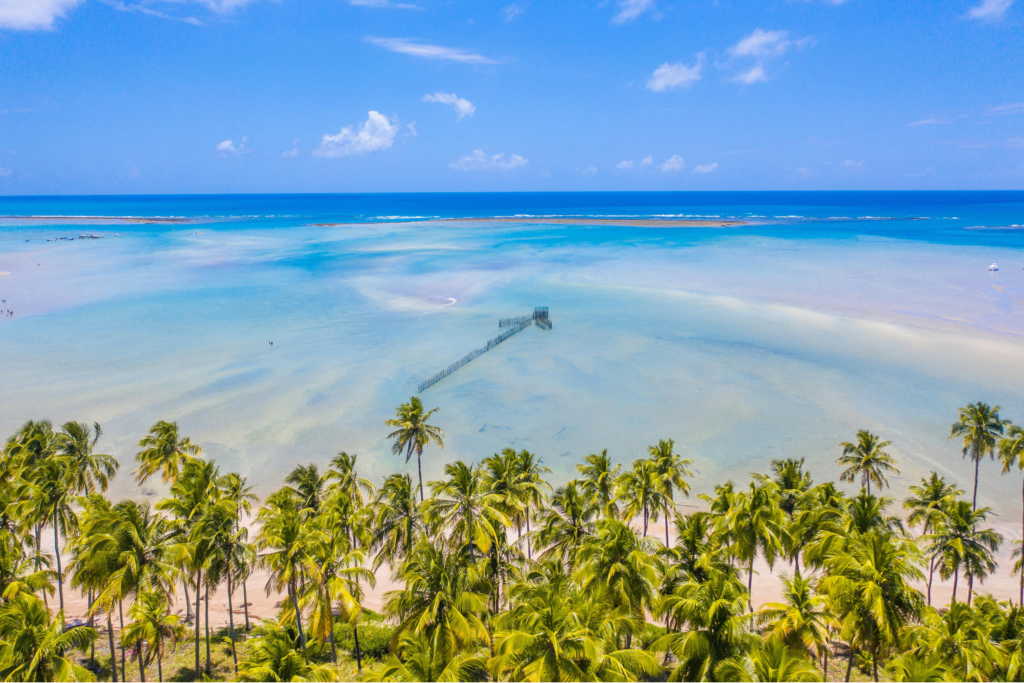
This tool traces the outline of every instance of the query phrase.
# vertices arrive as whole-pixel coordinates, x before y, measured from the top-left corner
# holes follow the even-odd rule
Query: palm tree
[[[748,650],[759,638],[746,628],[744,614],[748,601],[747,590],[731,567],[721,569],[705,561],[706,571],[700,576],[684,581],[662,596],[657,613],[665,617],[670,624],[683,630],[668,633],[650,646],[651,650],[671,652],[678,663],[669,676],[669,681],[696,681],[715,680],[715,671],[721,663]]]
[[[465,553],[446,551],[440,544],[436,545],[427,538],[422,538],[398,573],[404,584],[404,588],[386,593],[384,612],[398,621],[395,638],[406,631],[438,638],[438,649],[448,658],[452,658],[461,648],[469,648],[485,641],[489,635],[481,616],[486,612],[487,593],[489,589],[476,566],[468,562]]]
[[[255,548],[261,552],[259,563],[271,572],[265,588],[268,596],[273,592],[287,591],[297,626],[302,650],[306,650],[306,640],[303,628],[302,612],[298,600],[299,580],[308,559],[309,542],[309,531],[303,523],[298,505],[293,497],[274,495],[269,498],[256,517],[262,525],[255,541]],[[286,612],[285,619],[289,616]]]
[[[179,555],[186,572],[194,574],[194,584],[196,592],[195,647],[195,670],[198,675],[200,663],[201,621],[199,606],[201,592],[205,586],[208,590],[205,605],[208,619],[209,604],[208,599],[209,583],[203,580],[212,554],[216,548],[210,540],[197,531],[203,518],[213,506],[220,504],[233,506],[233,502],[222,499],[221,479],[218,467],[198,457],[190,457],[184,464],[178,477],[171,488],[172,497],[159,501],[156,509],[169,511],[176,520]],[[187,579],[183,577],[182,581],[187,595]],[[207,662],[209,662],[209,647],[207,647]],[[207,619],[207,634],[209,628]]]
[[[142,449],[135,457],[140,466],[133,472],[140,485],[159,470],[164,483],[172,482],[177,479],[182,468],[189,460],[202,456],[201,447],[193,444],[189,438],[180,436],[177,422],[159,421],[151,427],[149,433],[139,441],[138,447]]]
[[[790,648],[778,636],[771,634],[761,646],[756,648],[749,654],[742,657],[736,657],[726,660],[715,668],[716,680],[723,681],[763,682],[818,681],[822,680],[815,669],[805,658],[801,651]]]
[[[870,496],[872,481],[879,487],[888,486],[887,473],[899,474],[899,470],[895,468],[895,461],[884,449],[892,443],[888,441],[880,441],[878,436],[866,430],[858,430],[856,443],[844,442],[839,445],[843,448],[843,455],[837,459],[837,464],[845,468],[840,477],[840,481],[853,482],[859,477]]]
[[[578,551],[586,538],[592,534],[595,526],[594,520],[601,514],[598,499],[583,492],[578,481],[574,479],[554,492],[549,507],[542,510],[537,533],[539,545],[545,548],[538,559],[547,560],[557,557],[565,569],[570,572],[574,569],[578,556]]]
[[[975,577],[982,582],[996,567],[994,556],[1002,540],[1002,536],[993,530],[979,528],[986,520],[991,510],[987,507],[974,510],[964,501],[957,501],[946,506],[944,516],[928,538],[933,544],[940,561],[940,575],[945,579],[954,577],[953,602],[956,603],[957,581],[961,570],[969,580],[967,605],[971,602]]]
[[[625,501],[622,511],[622,519],[630,520],[642,514],[643,530],[643,536],[647,537],[649,522],[658,520],[659,511],[664,508],[662,490],[655,465],[651,461],[641,459],[634,461],[632,468],[620,475],[617,481],[617,499]]]
[[[771,568],[783,549],[784,535],[784,514],[779,506],[778,487],[772,481],[761,484],[752,481],[748,492],[736,492],[732,507],[722,520],[728,529],[728,536],[733,542],[734,551],[738,560],[746,564],[748,575],[748,595],[750,611],[753,611],[752,594],[752,579],[756,557],[761,553]]]
[[[308,580],[303,602],[311,606],[309,633],[311,638],[321,643],[330,642],[332,661],[337,662],[336,646],[334,640],[334,616],[336,612],[353,627],[355,635],[357,663],[361,673],[362,666],[358,643],[357,621],[362,608],[360,604],[361,594],[360,582],[365,581],[371,586],[375,585],[375,575],[363,566],[364,555],[361,551],[352,549],[348,534],[337,534],[334,530],[338,527],[337,514],[328,509],[321,519],[315,521],[310,532],[304,567]]]
[[[859,648],[872,654],[874,677],[877,682],[877,661],[879,653],[896,644],[902,629],[919,613],[923,605],[923,596],[910,585],[910,581],[924,579],[919,567],[923,560],[915,543],[885,530],[872,530],[866,533],[854,535],[844,549],[829,555],[824,563],[826,574],[819,583],[819,590],[832,599],[833,608],[841,626],[840,635],[851,645],[846,680],[849,681],[854,656]]]
[[[72,497],[74,492],[70,487],[73,482],[69,468],[70,462],[57,454],[39,462],[30,470],[25,473],[25,484],[16,489],[16,495],[22,499],[25,513],[37,529],[37,539],[43,528],[48,524],[53,528],[60,611],[64,610],[63,583],[63,574],[61,560],[60,536],[68,537],[77,529],[78,521],[77,516],[72,506]]]
[[[253,492],[256,486],[249,486],[246,478],[236,473],[229,473],[225,478],[222,486],[225,497],[233,502],[238,513],[235,521],[236,533],[241,531],[240,519],[243,513],[247,516],[251,514],[252,504],[259,501],[259,497]],[[251,629],[249,618],[246,582],[251,570],[253,557],[252,547],[247,544],[237,556],[236,579],[241,581],[243,596],[243,607],[246,633]]]
[[[915,654],[904,652],[890,659],[885,668],[892,681],[914,683],[934,683],[949,680],[945,677],[949,670],[942,663],[936,660],[923,660]]]
[[[437,407],[425,413],[420,399],[412,396],[409,403],[401,404],[396,410],[396,418],[387,420],[385,425],[396,428],[387,438],[396,440],[391,449],[394,454],[399,455],[404,451],[408,462],[413,452],[417,455],[419,478],[419,487],[421,504],[424,499],[422,469],[422,450],[433,441],[439,448],[443,448],[444,431],[439,428],[428,424],[428,420],[438,409]]]
[[[999,418],[1000,407],[978,402],[959,409],[959,420],[952,425],[949,439],[960,438],[963,448],[963,457],[971,459],[975,465],[974,491],[972,501],[972,509],[977,507],[978,476],[981,461],[987,453],[993,460],[995,448],[1010,421]]]
[[[758,621],[769,626],[773,635],[779,638],[787,647],[800,649],[821,659],[823,674],[827,675],[830,633],[837,623],[830,610],[828,597],[816,594],[812,587],[812,582],[798,573],[792,579],[783,577],[785,603],[765,603],[758,612]]]
[[[618,650],[614,648],[614,636],[621,630],[634,630],[631,617],[614,608],[601,592],[582,593],[557,584],[544,584],[522,591],[521,598],[513,608],[499,619],[499,630],[496,635],[495,655],[488,664],[494,680],[531,681],[596,681],[607,680],[630,681],[656,676],[662,669],[648,652],[630,649]]]
[[[612,466],[611,461],[606,448],[599,454],[590,454],[584,458],[584,464],[577,464],[576,469],[582,477],[581,487],[585,493],[595,498],[603,515],[610,518],[619,516],[619,511],[616,504],[616,489],[621,465]]]
[[[498,498],[497,507],[517,528],[517,536],[522,537],[522,526],[525,520],[525,513],[529,500],[527,481],[520,475],[517,453],[513,448],[506,448],[500,453],[484,459],[481,464],[484,487],[492,494]]]
[[[907,520],[908,524],[915,526],[919,523],[923,524],[922,532],[926,536],[934,532],[944,516],[946,507],[964,493],[954,485],[946,483],[945,479],[933,471],[928,479],[922,478],[920,485],[908,487],[911,495],[904,500],[903,508],[912,511]],[[931,607],[931,595],[936,560],[934,553],[929,559],[929,568],[927,598],[927,604]],[[1022,583],[1022,597],[1024,597],[1024,583]]]
[[[364,496],[368,498],[374,494],[375,488],[372,482],[359,476],[356,467],[358,456],[354,454],[350,455],[342,451],[331,461],[329,470],[327,474],[327,479],[333,482],[331,486],[332,491],[341,493],[355,505],[361,506],[365,503]]]
[[[445,466],[444,471],[448,479],[429,483],[432,489],[432,499],[424,505],[424,516],[438,528],[450,530],[449,543],[454,547],[460,547],[469,554],[471,561],[475,561],[475,549],[484,554],[489,553],[492,543],[498,539],[499,530],[509,525],[509,519],[501,510],[501,497],[487,490],[480,468],[466,464],[460,460]]]
[[[410,557],[413,548],[418,539],[425,531],[420,509],[415,499],[415,493],[409,474],[393,474],[388,477],[377,492],[372,507],[372,534],[371,545],[376,553],[373,565],[374,571],[386,562],[393,568]]]
[[[140,663],[141,680],[145,681],[145,668],[154,656],[157,662],[158,680],[163,682],[162,661],[166,645],[170,644],[172,650],[176,648],[178,641],[185,639],[187,635],[185,626],[180,623],[180,616],[170,613],[167,597],[162,592],[151,591],[142,593],[129,610],[129,616],[132,621],[126,626],[123,638],[125,644],[136,646]],[[148,646],[148,656],[143,660],[142,649],[143,642]]]
[[[69,487],[76,495],[88,495],[96,491],[105,492],[120,465],[113,456],[94,453],[94,449],[102,434],[102,429],[98,423],[94,423],[91,431],[86,423],[68,422],[63,425],[57,437],[58,453],[64,460],[68,468]]]
[[[545,492],[551,490],[550,485],[543,479],[543,475],[551,472],[535,454],[523,449],[515,457],[515,464],[523,489],[525,508],[527,555],[528,559],[532,559],[532,553],[530,545],[530,509],[541,507],[545,500]]]
[[[84,650],[95,636],[95,630],[84,626],[66,627],[62,610],[52,619],[41,600],[31,595],[23,594],[0,607],[0,676],[6,681],[91,681],[96,679],[90,672],[65,656],[69,650]]]
[[[987,681],[996,679],[1004,658],[1000,649],[993,641],[992,624],[980,614],[964,603],[955,603],[942,613],[930,608],[923,613],[920,624],[908,631],[906,640],[919,661],[930,662],[941,661],[950,675],[949,680],[972,681]]]
[[[638,537],[629,525],[619,520],[599,520],[596,525],[595,533],[585,539],[579,553],[579,565],[577,579],[583,588],[590,591],[605,590],[612,606],[623,611],[640,629],[645,622],[645,610],[653,610],[656,604],[660,577],[660,567],[655,557],[656,541]],[[630,645],[633,631],[626,631],[627,649]]]
[[[389,655],[381,668],[368,676],[365,680],[374,681],[394,681],[406,683],[441,681],[451,683],[481,681],[486,679],[487,671],[485,658],[466,654],[450,656],[440,647],[440,638],[438,632],[431,636],[406,632],[398,639],[397,655]]]
[[[1015,465],[1019,471],[1024,472],[1024,430],[1021,426],[1008,424],[1007,436],[999,440],[998,445],[1000,457],[1003,466],[1002,473],[1008,474]],[[1020,583],[1020,604],[1024,605],[1024,572],[1022,571]],[[1022,536],[1024,536],[1024,505],[1022,505]],[[1024,504],[1024,478],[1022,478],[1022,504]]]
[[[284,628],[279,627],[271,622],[265,622],[258,634],[250,643],[248,659],[239,663],[239,680],[254,683],[292,681],[339,681],[338,673],[330,666],[306,661],[303,655],[296,651],[296,643],[294,637]]]
[[[320,475],[318,467],[314,464],[296,466],[285,479],[286,483],[291,485],[291,489],[295,495],[304,519],[308,519],[316,515],[319,511],[325,496],[329,474]]]
[[[692,460],[686,459],[674,452],[674,440],[659,440],[657,445],[648,447],[649,459],[653,462],[658,491],[661,496],[664,509],[665,537],[665,546],[669,545],[670,506],[675,509],[674,494],[677,490],[685,496],[689,496],[690,488],[686,478],[694,475],[687,467],[692,464]]]

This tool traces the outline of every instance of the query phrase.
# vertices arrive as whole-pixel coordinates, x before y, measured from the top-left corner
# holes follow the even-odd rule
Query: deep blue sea
[[[25,197],[0,197],[0,396],[0,432],[8,433],[28,419],[100,421],[104,448],[130,463],[139,439],[157,419],[176,420],[211,458],[266,485],[276,485],[297,462],[326,462],[339,450],[358,453],[365,473],[376,478],[407,465],[391,455],[383,422],[425,379],[499,333],[497,320],[549,306],[553,330],[525,329],[421,394],[447,435],[445,449],[427,453],[424,475],[433,480],[450,459],[478,460],[507,446],[535,450],[563,481],[581,456],[604,449],[626,462],[661,438],[672,438],[698,465],[697,490],[732,476],[740,481],[775,457],[805,457],[822,479],[833,477],[838,445],[865,427],[891,440],[903,474],[892,482],[897,493],[933,468],[965,484],[971,473],[947,435],[959,405],[978,399],[1000,404],[1009,418],[1024,422],[1024,192],[737,192],[729,193],[576,193]],[[587,224],[587,217],[739,219],[740,226],[663,228]],[[1000,507],[1017,498],[1016,484],[992,473],[984,504]],[[188,218],[187,222],[100,221],[69,216]],[[542,224],[530,217],[583,218],[580,224]],[[520,222],[451,221],[447,218],[520,217]],[[117,478],[121,494],[140,495],[128,477]]]

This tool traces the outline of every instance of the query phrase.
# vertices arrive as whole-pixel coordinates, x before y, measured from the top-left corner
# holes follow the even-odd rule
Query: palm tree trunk
[[[117,671],[116,652],[114,644],[112,621],[112,615],[110,610],[107,610],[108,632],[108,638],[111,657],[111,667],[113,683],[117,683],[118,680]]]
[[[967,606],[970,608],[973,591],[973,574],[968,576],[968,589]]]
[[[232,577],[229,561],[227,571],[227,591],[229,612],[229,634],[231,642],[231,647],[234,666],[236,677],[238,674],[238,665],[233,620],[232,587]]]
[[[137,653],[138,661],[140,672],[140,679],[141,683],[146,683],[145,673],[145,669],[143,655],[143,647],[141,639],[137,644]]]
[[[337,657],[337,653],[335,637],[334,630],[334,622],[333,613],[332,611],[331,622],[331,626],[329,632],[329,640],[331,648],[331,655],[332,663],[336,665],[338,661]]]
[[[197,578],[196,583],[197,589],[196,593],[195,628],[195,663],[194,674],[197,679],[199,678],[200,664],[200,651],[201,643],[200,624],[201,620],[200,615],[199,603],[201,595],[199,586],[201,585],[201,569],[197,571]]]
[[[210,634],[209,627],[209,577],[207,574],[207,581],[204,592],[204,621],[206,653],[206,665],[205,669],[208,676],[211,672]]]
[[[877,683],[879,679],[878,677],[877,654],[872,652],[873,670],[873,677],[875,682]]]
[[[830,649],[828,640],[826,639],[824,655],[823,674],[823,680],[827,682],[828,680],[828,665],[829,651]]]
[[[752,578],[753,576],[754,558],[756,555],[751,558],[749,567],[748,578],[748,605],[750,612],[753,612],[752,601]]]
[[[800,574],[800,562],[799,564],[800,556],[800,549],[798,546],[795,551],[794,558],[794,569],[796,574]]]
[[[935,563],[936,557],[931,557],[929,565],[929,577],[927,587],[927,604],[930,608],[932,600],[932,589]]]
[[[848,664],[845,681],[849,683],[851,674],[854,656],[854,650],[851,645],[850,647]]]
[[[956,600],[957,588],[958,584],[959,572],[958,571],[954,573],[954,583],[952,597],[952,604],[956,604]]]
[[[421,453],[423,452],[419,449],[417,449],[417,458],[419,481],[419,488],[421,499],[421,503],[425,502],[424,501],[424,494],[422,474]]]
[[[358,628],[356,623],[353,623],[353,631],[354,639],[355,651],[357,662],[357,669],[359,674],[362,675],[361,652],[359,643],[358,632]]]
[[[122,640],[124,628],[123,617],[123,610],[122,603],[119,599],[118,603],[120,631],[119,634],[119,647],[121,655],[121,670],[122,680],[127,680],[126,673],[125,651]]]
[[[248,610],[248,606],[246,586],[246,582],[247,581],[243,580],[242,589],[243,587],[243,602],[245,621],[245,629],[247,633],[250,629],[250,626]]]
[[[528,560],[532,561],[532,557],[530,541],[530,510],[527,505],[526,512],[526,525],[527,537],[526,541],[528,556]]]
[[[55,550],[58,577],[59,599],[60,611],[64,611],[63,588],[63,578],[60,552],[58,528],[57,506],[55,504],[53,518]]]
[[[291,596],[296,614],[296,619],[300,636],[300,640],[304,655],[306,654],[306,642],[302,622],[302,616],[294,587],[290,587]]]
[[[1024,567],[1020,574],[1020,604],[1023,609],[1024,607]],[[1024,538],[1024,506],[1022,506],[1022,538]],[[1024,503],[1024,479],[1022,479],[1022,503]],[[1021,548],[1024,548],[1023,544]]]
[[[667,503],[665,509],[665,543],[666,547],[669,547],[669,511]]]
[[[89,616],[86,625],[93,629],[94,623],[94,616],[92,611],[93,601],[93,592],[91,588],[88,591],[88,604]],[[95,639],[90,641],[90,662],[95,665]]]
[[[868,496],[872,495],[871,494],[871,483],[869,478],[866,483],[866,488]]]
[[[972,511],[976,510],[979,470],[981,457],[978,457],[975,461],[975,471],[974,486],[972,504]]]
[[[192,606],[187,585],[187,575],[183,575],[182,581],[186,603],[186,622],[191,622],[192,618]]]
[[[157,657],[158,679],[159,683],[163,683],[162,672],[162,640],[158,635],[157,648]]]

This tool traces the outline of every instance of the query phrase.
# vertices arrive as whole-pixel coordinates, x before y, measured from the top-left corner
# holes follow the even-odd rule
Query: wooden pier
[[[487,342],[486,346],[476,349],[454,363],[422,382],[418,386],[417,393],[421,393],[480,355],[492,349],[505,340],[533,324],[541,329],[548,330],[552,328],[547,307],[536,307],[532,315],[515,318],[499,319],[499,328],[511,328]]]

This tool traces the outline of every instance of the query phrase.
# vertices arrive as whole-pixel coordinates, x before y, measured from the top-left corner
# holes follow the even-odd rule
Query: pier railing
[[[487,342],[486,346],[476,349],[438,373],[418,385],[417,393],[420,393],[461,367],[484,353],[490,350],[513,335],[530,326],[533,316],[528,316],[523,320],[512,325],[510,329]]]

